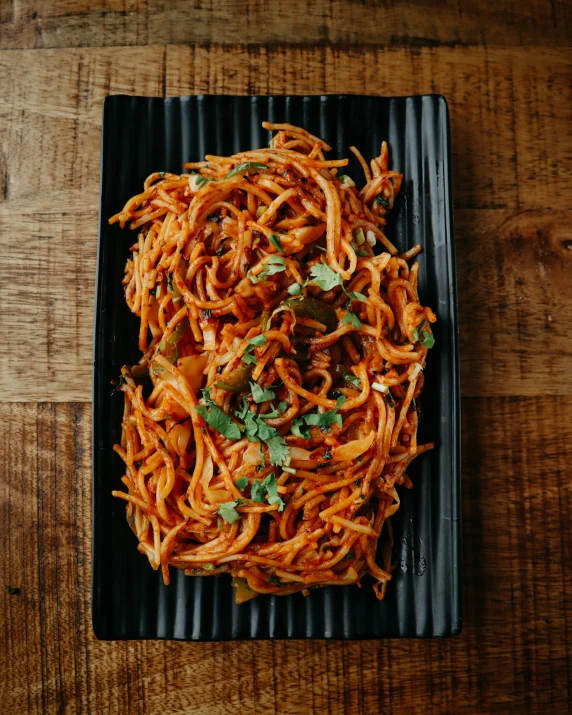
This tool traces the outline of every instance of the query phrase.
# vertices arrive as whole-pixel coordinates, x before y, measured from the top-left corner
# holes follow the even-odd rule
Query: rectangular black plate
[[[395,97],[335,96],[274,96],[267,97],[195,96],[169,99],[116,96],[105,98],[103,118],[100,221],[95,326],[93,416],[93,561],[92,602],[94,631],[100,639],[163,639],[206,640],[278,638],[356,638],[449,636],[460,632],[460,501],[458,337],[452,216],[450,142],[447,104],[442,96]],[[192,579],[173,569],[172,582],[167,588],[136,548],[136,541],[125,520],[124,502],[111,497],[111,489],[121,488],[122,462],[111,448],[119,439],[123,398],[111,395],[110,380],[118,375],[122,365],[135,363],[139,357],[136,342],[138,320],[125,306],[121,278],[134,233],[108,225],[107,219],[121,208],[129,197],[141,191],[144,178],[157,169],[180,173],[182,162],[202,159],[206,153],[224,155],[267,145],[269,134],[260,127],[263,120],[293,122],[326,139],[333,147],[332,158],[352,156],[347,147],[357,145],[367,159],[377,155],[383,138],[390,143],[390,165],[404,174],[403,188],[387,233],[401,251],[419,242],[425,248],[420,257],[420,298],[437,312],[436,345],[428,357],[420,439],[436,441],[436,449],[418,458],[410,470],[415,489],[401,489],[402,507],[393,520],[395,574],[383,603],[376,600],[368,577],[360,589],[354,586],[313,591],[310,596],[261,597],[240,606],[235,605],[229,577]],[[353,157],[347,171],[360,185],[362,172]]]

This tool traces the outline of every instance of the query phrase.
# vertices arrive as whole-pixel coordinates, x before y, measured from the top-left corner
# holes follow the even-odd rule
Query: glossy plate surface
[[[258,97],[198,96],[165,99],[120,96],[106,97],[103,118],[100,221],[96,302],[93,389],[93,550],[92,609],[95,634],[102,639],[159,639],[208,640],[278,638],[316,638],[445,637],[461,630],[460,565],[460,497],[458,340],[452,212],[448,110],[444,98],[436,95],[400,98],[331,95],[327,96]],[[420,242],[420,296],[439,316],[434,329],[436,344],[428,357],[419,442],[435,440],[437,449],[416,459],[409,471],[414,490],[400,489],[402,507],[393,519],[395,572],[384,602],[377,602],[367,576],[361,589],[355,586],[312,591],[311,596],[259,597],[240,606],[235,605],[230,576],[215,578],[191,578],[172,568],[172,584],[165,588],[160,575],[136,549],[136,539],[126,524],[124,502],[113,498],[110,491],[121,487],[122,463],[111,447],[119,441],[123,397],[111,394],[110,380],[118,375],[122,364],[134,364],[139,358],[136,340],[139,320],[126,307],[121,283],[124,265],[136,233],[108,225],[107,219],[121,208],[129,197],[141,191],[144,179],[153,171],[164,170],[180,173],[182,162],[201,160],[206,153],[227,154],[268,145],[268,133],[260,127],[263,120],[297,124],[328,141],[333,147],[330,158],[352,156],[347,172],[361,186],[363,173],[347,147],[355,144],[367,159],[377,155],[383,138],[390,144],[390,166],[404,174],[403,187],[388,227],[388,235],[401,251]]]

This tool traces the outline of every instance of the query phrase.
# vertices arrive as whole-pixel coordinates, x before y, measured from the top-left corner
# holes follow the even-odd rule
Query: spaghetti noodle
[[[412,486],[406,471],[413,458],[434,446],[417,444],[417,399],[422,390],[427,352],[434,343],[431,327],[436,315],[418,302],[418,263],[408,264],[422,248],[418,245],[400,256],[383,231],[403,177],[389,168],[386,142],[370,164],[352,147],[365,172],[366,185],[359,191],[350,177],[338,173],[349,160],[327,160],[328,144],[297,126],[263,123],[274,134],[269,147],[184,165],[192,174],[153,173],[146,179],[143,192],[133,197],[111,221],[138,231],[123,281],[128,308],[140,318],[139,347],[143,355],[138,365],[123,368],[118,386],[125,398],[121,444],[114,447],[125,463],[124,490],[112,494],[127,501],[127,518],[143,553],[169,584],[169,566],[202,576],[231,573],[238,603],[262,593],[286,594],[329,585],[359,584],[365,573],[373,576],[376,595],[382,598],[391,575],[390,549],[377,554],[381,530],[400,505],[396,485]]]

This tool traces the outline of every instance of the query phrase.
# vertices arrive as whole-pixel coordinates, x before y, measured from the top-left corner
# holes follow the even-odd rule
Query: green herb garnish
[[[255,403],[259,404],[266,401],[274,399],[275,394],[272,390],[268,390],[264,389],[255,382],[250,382],[251,392]]]
[[[241,434],[239,428],[224,411],[217,406],[210,398],[210,388],[206,388],[202,391],[202,395],[208,405],[197,405],[196,411],[208,424],[219,432],[228,439],[236,440],[240,439]]]
[[[235,500],[233,501],[224,503],[220,505],[220,507],[216,513],[220,515],[224,521],[230,524],[234,523],[240,518],[240,514],[237,512],[235,507],[239,505],[239,500]]]
[[[347,312],[344,316],[342,320],[343,324],[351,326],[352,328],[359,329],[363,326],[357,315],[351,312]]]
[[[270,243],[281,253],[285,253],[280,243],[280,239],[278,235],[272,232],[269,238]]]
[[[236,487],[242,492],[246,487],[249,483],[249,479],[246,477],[242,477],[238,479],[235,482]]]
[[[269,167],[265,164],[257,162],[245,162],[240,164],[230,171],[225,178],[226,179],[232,178],[232,177],[249,173],[254,173],[262,171],[268,171]]]

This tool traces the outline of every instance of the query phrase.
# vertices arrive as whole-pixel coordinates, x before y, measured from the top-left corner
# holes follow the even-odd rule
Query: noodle
[[[263,123],[264,127],[275,132],[270,147],[185,165],[193,174],[154,173],[144,182],[144,192],[134,197],[109,221],[138,230],[123,280],[128,308],[140,318],[139,345],[142,355],[139,365],[122,367],[118,388],[125,396],[121,443],[114,448],[125,463],[124,491],[112,494],[126,501],[127,519],[152,567],[169,583],[169,566],[191,575],[232,574],[238,604],[260,594],[288,594],[328,585],[359,584],[366,573],[373,577],[375,594],[381,599],[391,575],[390,550],[384,548],[383,569],[375,561],[381,530],[400,505],[395,485],[412,486],[406,470],[415,456],[434,446],[417,444],[417,407],[435,315],[417,300],[418,264],[408,264],[422,249],[417,245],[400,255],[384,233],[386,219],[401,185],[402,175],[388,169],[386,143],[369,166],[356,148],[351,148],[363,168],[366,184],[360,191],[340,170],[348,160],[327,161],[329,145],[297,126]]]

